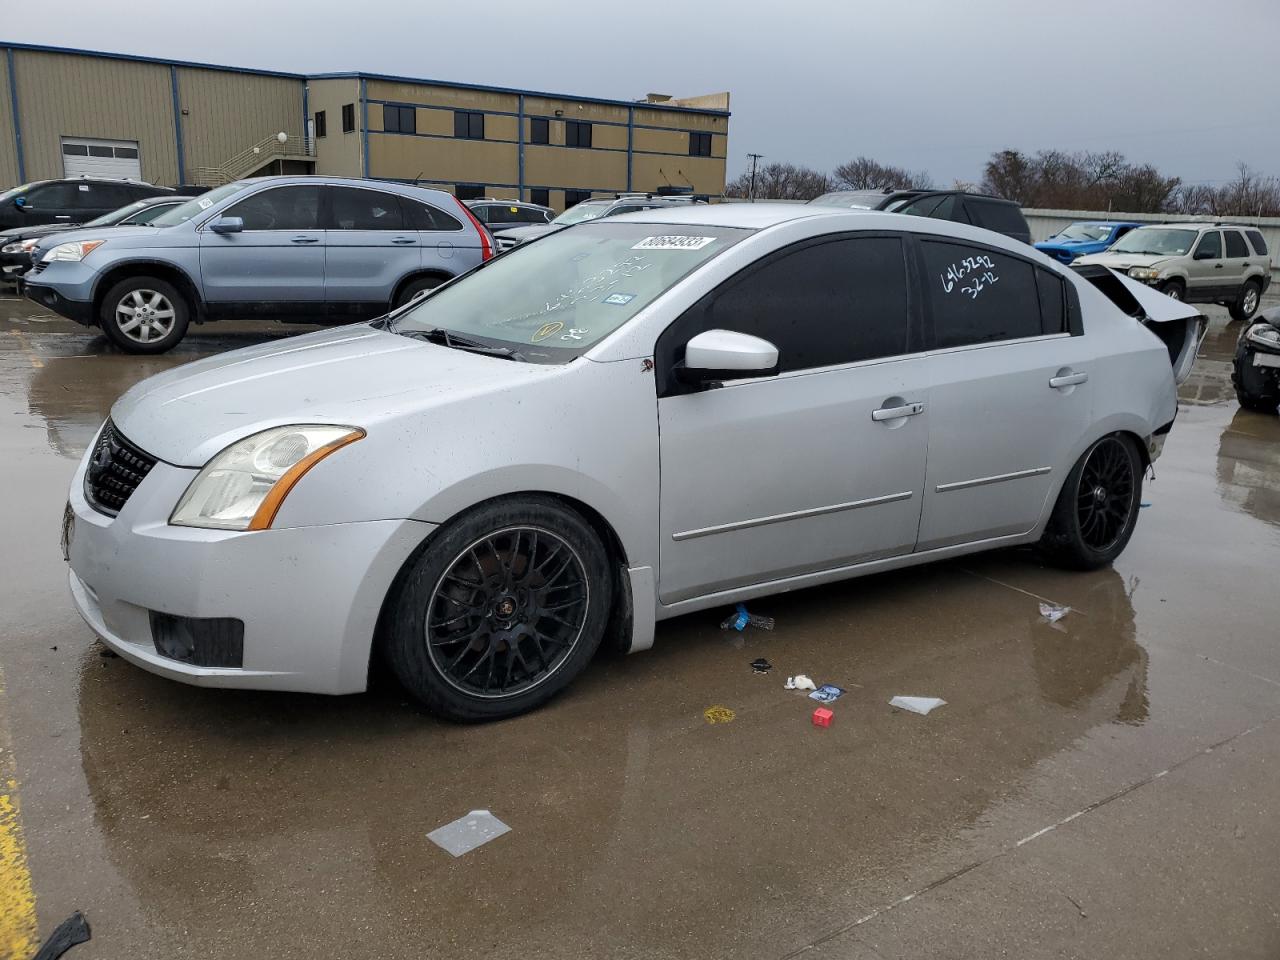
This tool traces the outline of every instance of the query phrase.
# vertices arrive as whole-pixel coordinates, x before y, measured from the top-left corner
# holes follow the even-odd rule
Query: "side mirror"
[[[209,229],[214,233],[225,234],[238,233],[243,231],[244,227],[243,219],[239,217],[225,216],[220,216],[212,221],[209,225]]]
[[[687,383],[700,383],[776,374],[778,367],[778,350],[772,343],[757,337],[730,330],[714,329],[695,335],[687,344],[683,365],[677,368],[677,377]]]
[[[23,196],[18,196],[13,201],[13,205],[20,210],[23,209],[27,206],[27,199]]]

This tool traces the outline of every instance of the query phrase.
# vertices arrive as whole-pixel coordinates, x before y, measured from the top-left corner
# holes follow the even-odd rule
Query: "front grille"
[[[243,644],[244,622],[234,618],[194,618],[167,614],[152,610],[148,612],[155,650],[163,657],[196,666],[222,668],[241,668],[243,663]]]
[[[84,489],[87,500],[98,511],[111,516],[115,516],[156,463],[155,459],[131,443],[116,430],[112,421],[107,420],[90,456],[85,476]]]

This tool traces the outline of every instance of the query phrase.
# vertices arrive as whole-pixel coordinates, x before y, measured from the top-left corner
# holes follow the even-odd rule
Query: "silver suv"
[[[505,230],[494,237],[499,252],[512,248],[522,243],[580,222],[653,209],[667,209],[692,203],[702,203],[706,200],[686,195],[668,195],[648,193],[618,193],[611,197],[584,200],[569,208],[548,223]]]
[[[1253,316],[1271,280],[1270,258],[1263,235],[1256,228],[1224,223],[1166,223],[1135,228],[1104,252],[1078,258],[1073,266],[1097,264],[1108,267],[1157,288],[1174,299],[1192,302],[1211,302],[1226,306],[1235,320],[1246,320]]]

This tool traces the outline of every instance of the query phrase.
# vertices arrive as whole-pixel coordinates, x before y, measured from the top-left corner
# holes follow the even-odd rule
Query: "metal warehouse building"
[[[32,180],[83,174],[135,178],[162,184],[215,184],[256,174],[309,172],[423,183],[470,197],[520,198],[561,208],[591,195],[678,187],[713,196],[723,192],[730,95],[724,93],[681,100],[651,93],[643,102],[567,96],[515,89],[359,73],[304,75],[0,42],[0,189]]]

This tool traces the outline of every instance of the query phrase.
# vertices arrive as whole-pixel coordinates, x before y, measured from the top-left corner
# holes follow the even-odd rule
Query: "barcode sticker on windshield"
[[[673,235],[671,236],[656,236],[648,237],[634,245],[631,249],[638,250],[700,250],[714,241],[716,237],[701,237],[693,236]]]
[[[207,210],[209,208],[213,205],[214,201],[207,198],[201,198],[198,202],[199,207],[203,210]]]

